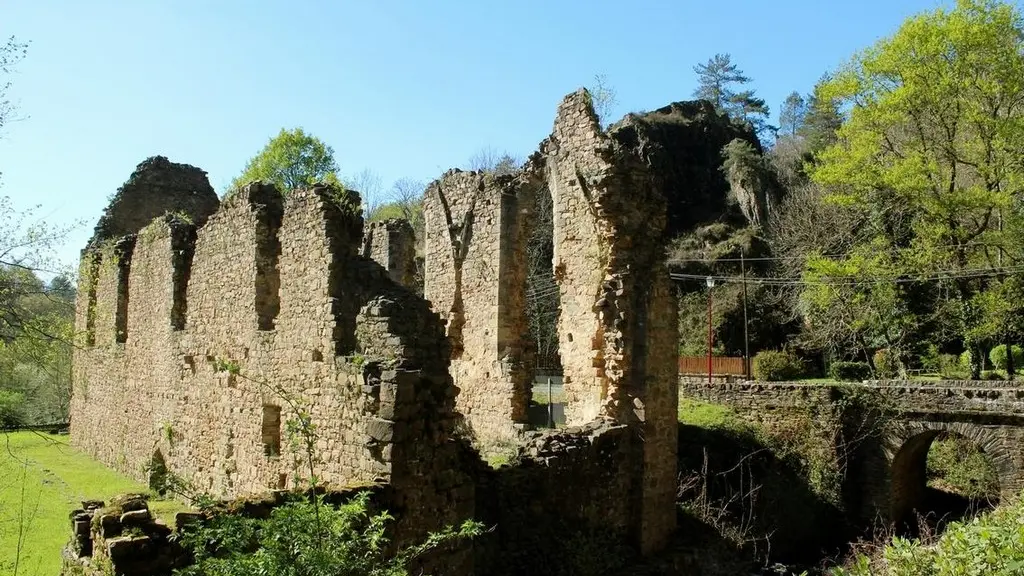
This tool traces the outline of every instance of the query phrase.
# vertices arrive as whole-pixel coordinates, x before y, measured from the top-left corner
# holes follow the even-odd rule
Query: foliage
[[[249,182],[260,180],[272,183],[284,193],[320,182],[331,184],[343,189],[337,175],[338,169],[332,148],[319,139],[300,128],[289,130],[282,128],[278,135],[270,139],[264,148],[248,162],[242,173],[231,182],[230,190],[237,190]]]
[[[725,113],[736,122],[748,124],[759,134],[772,129],[767,123],[769,108],[762,99],[756,97],[754,90],[744,89],[737,90],[734,86],[743,86],[752,81],[732,62],[730,54],[716,54],[705,63],[696,65],[693,70],[698,74],[698,87],[694,92],[695,97],[710,101],[719,111]]]
[[[766,381],[782,381],[796,379],[803,373],[804,367],[800,359],[790,352],[786,351],[766,350],[757,353],[754,357],[752,363],[752,371],[756,379]]]
[[[831,569],[830,576],[964,576],[968,575],[1001,576],[1020,575],[1024,570],[1024,501],[1019,500],[964,522],[951,523],[934,544],[896,537],[883,549],[880,559],[874,563],[867,555],[858,556],[850,567]]]
[[[990,352],[989,357],[993,365],[1000,370],[1006,370],[1008,366],[1007,361],[1007,347],[1004,343],[994,347]],[[1013,364],[1015,369],[1019,368],[1024,369],[1024,348],[1018,345],[1011,345]]]
[[[8,81],[3,78],[11,74],[16,66],[27,54],[27,44],[19,41],[12,35],[0,47],[0,132],[6,123],[11,120],[15,110],[15,104],[7,98],[7,93],[12,84]]]
[[[865,362],[858,362],[838,361],[832,363],[829,367],[829,373],[830,377],[840,381],[853,382],[860,382],[871,378],[871,367]]]
[[[938,358],[938,371],[941,377],[948,379],[961,379],[969,377],[969,369],[965,369],[960,360],[959,356],[951,354],[941,354]]]
[[[943,439],[936,439],[929,450],[927,458],[927,475],[930,485],[960,494],[969,498],[987,498],[998,497],[1000,489],[996,468],[974,442],[960,436],[951,436]]]
[[[873,360],[875,371],[875,375],[879,378],[893,378],[899,375],[900,371],[900,365],[897,358],[887,349],[883,348],[876,351],[873,356]]]
[[[1004,303],[1020,301],[986,295],[1014,292],[1008,267],[1019,266],[1021,232],[1017,194],[1024,180],[1024,168],[1019,161],[1019,150],[1024,142],[1024,35],[1016,7],[993,0],[960,0],[952,10],[937,10],[909,18],[895,34],[860,53],[821,86],[818,97],[845,110],[846,120],[837,132],[837,141],[816,155],[810,170],[812,179],[828,191],[830,201],[861,217],[861,238],[847,255],[810,257],[806,263],[806,301],[819,315],[833,307],[842,311],[842,325],[849,339],[876,347],[886,347],[901,358],[909,352],[907,344],[930,332],[977,344],[992,339],[1000,341],[1016,328],[1007,324]]]
[[[18,561],[18,576],[40,576],[60,573],[61,548],[68,542],[68,511],[80,507],[81,501],[91,499],[109,499],[117,494],[146,492],[146,487],[108,468],[70,446],[66,436],[26,432],[0,433],[0,543],[0,574],[14,574],[13,564]],[[172,526],[174,513],[185,508],[179,501],[151,499],[149,504],[152,512]],[[20,541],[20,557],[17,548]]]
[[[615,90],[608,84],[607,77],[603,74],[598,74],[594,76],[594,84],[587,88],[591,98],[593,108],[602,126],[608,126],[611,121],[611,114],[614,108],[618,103]]]
[[[402,549],[394,556],[389,553],[390,540],[387,530],[393,519],[387,512],[370,513],[369,492],[361,492],[348,502],[335,507],[325,504],[322,495],[295,498],[273,509],[268,518],[253,518],[231,514],[215,515],[209,522],[193,524],[181,534],[181,544],[195,556],[195,564],[175,572],[181,576],[250,576],[254,574],[289,574],[297,576],[405,576],[408,562],[438,547],[482,533],[480,524],[468,522],[457,530],[452,528],[433,534],[420,544]]]

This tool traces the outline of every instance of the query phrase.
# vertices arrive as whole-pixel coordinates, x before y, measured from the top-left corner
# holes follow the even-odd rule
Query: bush
[[[281,574],[375,576],[406,576],[408,562],[437,547],[482,534],[482,524],[467,522],[457,529],[451,527],[431,535],[422,543],[402,549],[395,556],[389,553],[389,525],[394,519],[387,513],[370,514],[369,492],[362,492],[349,502],[336,507],[327,504],[321,494],[315,500],[296,496],[290,501],[273,509],[268,518],[253,518],[232,514],[216,514],[210,521],[191,525],[180,535],[182,546],[196,558],[194,564],[175,573],[184,576],[250,576],[254,574]]]
[[[969,368],[965,370],[957,355],[950,354],[941,354],[939,357],[939,373],[941,377],[949,379],[962,379],[969,376]]]
[[[803,372],[803,364],[799,358],[787,351],[764,350],[756,354],[753,359],[752,368],[755,379],[765,381],[783,381],[798,378]]]
[[[905,576],[951,576],[972,575],[1005,576],[1019,575],[1024,564],[1024,540],[1020,533],[1024,520],[1024,500],[1018,499],[1014,504],[1001,506],[990,512],[970,520],[952,523],[933,545],[924,544],[918,540],[895,538],[885,547],[881,564],[878,570],[872,570],[870,559],[860,555],[850,568],[835,568],[829,573],[834,576],[880,576],[884,575]]]
[[[848,381],[859,382],[871,378],[871,367],[865,362],[833,362],[829,368],[829,374],[832,379],[843,381]]]
[[[921,367],[926,371],[938,373],[942,371],[942,360],[938,348],[935,344],[928,344],[924,352],[920,356]]]
[[[971,370],[972,354],[970,350],[964,350],[959,357],[960,368],[965,371],[969,374]]]
[[[898,375],[899,369],[897,358],[887,349],[880,349],[875,352],[873,359],[875,368],[877,378],[893,378]]]
[[[1007,348],[1004,343],[993,348],[990,352],[989,357],[994,367],[1000,370],[1007,370]],[[1024,368],[1024,348],[1018,345],[1012,345],[1013,361],[1015,371],[1020,368]]]
[[[1002,373],[994,370],[981,371],[980,376],[982,380],[1006,380]]]

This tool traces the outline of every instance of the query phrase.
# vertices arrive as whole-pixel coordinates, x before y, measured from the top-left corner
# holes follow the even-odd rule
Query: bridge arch
[[[916,525],[916,512],[928,505],[929,491],[927,484],[927,457],[934,441],[948,437],[961,437],[971,442],[983,453],[996,471],[1002,498],[1015,483],[1018,473],[1009,449],[997,427],[961,422],[922,422],[910,421],[899,423],[891,427],[885,438],[885,449],[889,467],[889,517],[899,530],[913,529]]]

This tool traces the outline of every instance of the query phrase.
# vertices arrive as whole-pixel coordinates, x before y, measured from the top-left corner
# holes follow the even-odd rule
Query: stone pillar
[[[387,270],[392,280],[399,284],[412,288],[415,282],[415,236],[414,231],[410,223],[404,219],[395,218],[366,223],[363,239],[362,250],[363,256],[374,260]]]
[[[543,146],[554,210],[554,274],[560,290],[559,342],[567,404],[567,423],[581,425],[599,417],[632,426],[639,466],[635,524],[641,550],[646,553],[665,546],[674,528],[677,430],[676,340],[676,306],[671,294],[662,237],[666,221],[665,199],[656,186],[634,140],[604,133],[594,113],[588,92],[581,90],[566,97],[560,105],[551,138]]]

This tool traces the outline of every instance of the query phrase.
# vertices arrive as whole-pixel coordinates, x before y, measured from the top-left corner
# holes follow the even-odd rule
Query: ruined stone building
[[[568,95],[558,108],[553,131],[519,173],[507,176],[451,170],[429,186],[423,203],[426,226],[423,298],[411,289],[413,242],[408,222],[368,223],[328,185],[284,192],[256,181],[219,201],[201,170],[156,157],[143,162],[114,198],[82,256],[75,325],[83,343],[75,352],[71,431],[73,444],[110,466],[145,481],[155,460],[200,490],[224,497],[286,487],[315,474],[335,487],[387,483],[401,537],[415,537],[466,518],[478,518],[496,527],[472,560],[478,573],[502,573],[504,561],[533,546],[538,526],[601,527],[645,554],[665,546],[675,527],[676,435],[676,320],[662,244],[666,204],[650,166],[658,144],[642,123],[626,120],[607,132],[601,129],[586,90]],[[553,202],[554,273],[559,300],[558,340],[567,398],[567,428],[545,433],[526,431],[533,351],[526,325],[524,244],[533,223],[530,212],[538,194],[549,194]],[[519,445],[519,456],[509,465],[492,471],[469,446],[469,438],[478,446]],[[285,425],[306,412],[316,429],[313,462]]]

